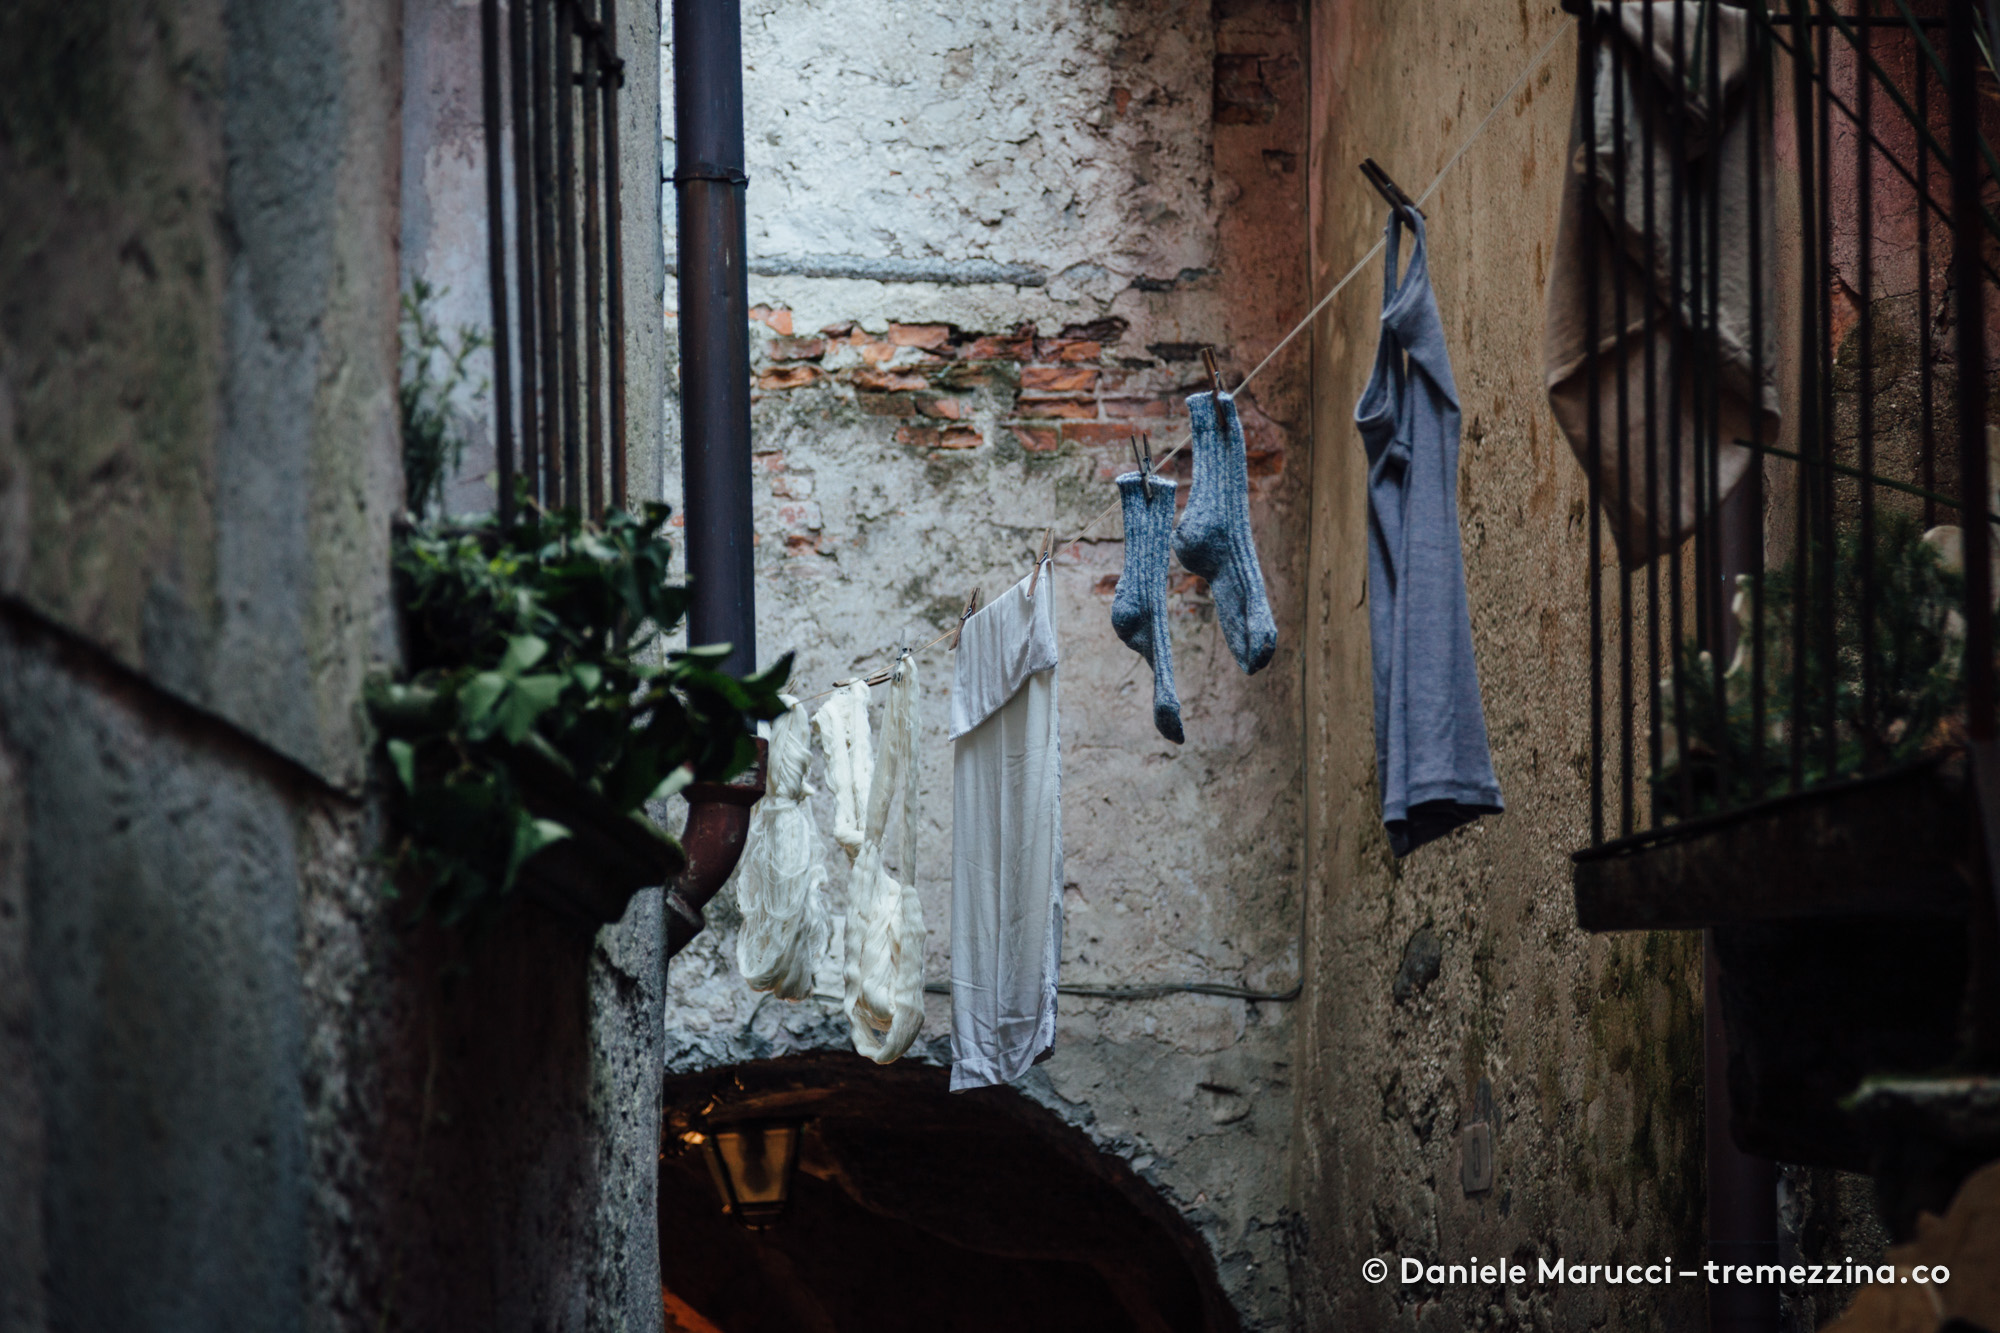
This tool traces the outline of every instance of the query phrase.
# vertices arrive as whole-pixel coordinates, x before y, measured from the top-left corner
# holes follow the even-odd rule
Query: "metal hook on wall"
[[[1427,216],[1372,157],[1363,159],[1360,165],[1361,172],[1394,210],[1406,213],[1405,219],[1414,229],[1417,219]]]

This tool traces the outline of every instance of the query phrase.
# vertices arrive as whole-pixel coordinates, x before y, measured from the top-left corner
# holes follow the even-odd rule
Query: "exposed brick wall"
[[[1031,322],[1000,333],[945,324],[889,324],[885,335],[870,334],[851,321],[828,325],[810,337],[791,334],[791,311],[760,306],[752,313],[780,336],[764,339],[755,355],[756,396],[812,389],[848,393],[862,413],[898,419],[895,440],[915,450],[968,450],[1009,438],[1029,452],[1054,453],[1067,443],[1092,454],[1104,479],[1130,467],[1129,439],[1148,432],[1160,454],[1185,435],[1184,398],[1209,387],[1194,344],[1167,344],[1162,355],[1132,357],[1109,348],[1127,333],[1126,321],[1115,317],[1043,335]],[[1283,471],[1283,433],[1260,429],[1248,443],[1252,476],[1269,477]],[[1185,453],[1168,468],[1187,469]],[[1244,408],[1254,413],[1254,398],[1246,394]]]

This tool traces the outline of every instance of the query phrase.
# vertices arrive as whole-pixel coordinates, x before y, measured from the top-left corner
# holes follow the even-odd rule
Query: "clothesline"
[[[1415,201],[1420,206],[1432,197],[1448,174],[1543,63],[1569,29],[1574,19],[1566,19],[1489,109],[1477,126],[1464,138]],[[1384,250],[1386,237],[1379,239],[1237,384],[1235,394],[1251,384],[1340,294]],[[1081,540],[1120,508],[1120,502],[1114,501],[1081,527],[1074,536],[1058,545],[1067,545]],[[1184,428],[1172,446],[1152,463],[1155,468],[1164,465],[1180,453],[1192,439],[1192,431]],[[953,637],[960,627],[955,625],[926,644],[911,651],[919,655]],[[844,686],[846,682],[799,701],[805,704],[823,697]],[[864,678],[883,675],[882,668],[872,673],[862,673]]]

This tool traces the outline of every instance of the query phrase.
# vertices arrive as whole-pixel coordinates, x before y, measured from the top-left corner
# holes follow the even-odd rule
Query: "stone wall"
[[[1123,558],[1116,516],[1084,529],[1117,496],[1109,478],[1130,466],[1125,436],[1147,428],[1161,451],[1185,432],[1184,395],[1206,386],[1197,351],[1213,343],[1234,384],[1304,312],[1304,89],[1301,13],[1288,3],[1034,3],[1010,9],[760,0],[745,10],[760,653],[797,652],[797,691],[808,696],[942,634],[977,584],[989,598],[1029,571],[1029,550],[1050,523],[1063,540],[1054,565],[1063,699],[1066,981],[1116,984],[1200,981],[1285,993],[1299,977],[1299,623],[1306,537],[1304,351],[1281,356],[1241,399],[1252,457],[1252,514],[1281,637],[1272,666],[1246,679],[1223,645],[1204,586],[1175,569],[1171,627],[1188,742],[1176,748],[1152,729],[1148,669],[1109,630],[1109,604]],[[1130,1163],[1201,1229],[1247,1328],[1286,1320],[1286,1156],[1293,1082],[1290,1005],[1179,993],[1140,1002],[1063,997],[1055,1055],[1022,1088]],[[680,1072],[848,1042],[835,1000],[761,1004],[735,973],[728,894],[708,909],[712,927],[669,969],[669,1068]],[[949,975],[949,749],[943,731],[951,658],[941,648],[924,655],[917,879],[929,930],[926,977]],[[948,1060],[946,997],[933,995],[916,1060]]]
[[[1587,937],[1576,928],[1567,854],[1588,840],[1587,500],[1584,479],[1547,411],[1541,380],[1542,306],[1570,114],[1574,45],[1566,36],[1428,203],[1431,269],[1465,418],[1459,476],[1460,527],[1486,719],[1507,811],[1396,861],[1382,832],[1374,770],[1366,570],[1366,470],[1350,415],[1373,362],[1381,286],[1377,259],[1327,311],[1314,336],[1313,565],[1308,605],[1309,987],[1300,1022],[1300,1114],[1294,1144],[1301,1245],[1295,1271],[1302,1327],[1567,1329],[1693,1327],[1705,1316],[1701,1287],[1544,1287],[1506,1292],[1365,1281],[1364,1259],[1561,1258],[1602,1262],[1695,1257],[1703,1241],[1700,943],[1691,935]],[[1314,287],[1323,293],[1380,237],[1386,211],[1354,166],[1373,155],[1411,192],[1419,191],[1566,19],[1555,5],[1351,2],[1313,10]],[[1469,1196],[1461,1182],[1461,1129],[1474,1119],[1480,1081],[1490,1079],[1496,1179],[1491,1191]]]

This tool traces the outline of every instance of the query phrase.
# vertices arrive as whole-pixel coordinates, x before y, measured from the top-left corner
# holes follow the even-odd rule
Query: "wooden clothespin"
[[[1054,538],[1055,530],[1053,526],[1047,529],[1044,537],[1037,547],[1034,569],[1027,593],[1031,599],[1034,595],[1038,582],[1040,570],[1044,562],[1052,559],[1055,542]]]
[[[1139,472],[1149,498],[1153,481],[1153,464],[1149,432],[1141,432],[1130,437],[1129,440],[1136,468]],[[1142,438],[1144,442],[1144,453],[1140,452]]]
[[[1414,229],[1416,218],[1427,216],[1373,158],[1365,158],[1360,165],[1360,169],[1369,182],[1384,198],[1394,210],[1405,212],[1407,220]]]
[[[958,624],[951,634],[947,650],[956,650],[965,623],[978,608],[980,599],[980,589],[976,586],[971,592],[969,599],[958,620]]]
[[[1212,347],[1204,346],[1201,353],[1210,381],[1212,392],[1218,401],[1225,392],[1220,377],[1215,356]]]

